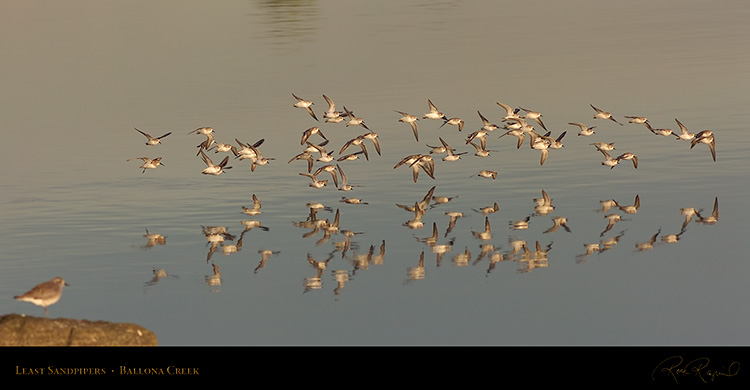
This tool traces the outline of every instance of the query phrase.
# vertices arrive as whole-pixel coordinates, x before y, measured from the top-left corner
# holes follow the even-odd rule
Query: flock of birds
[[[348,192],[354,190],[343,168],[346,162],[361,159],[370,160],[372,148],[381,156],[380,138],[363,119],[345,106],[340,111],[331,97],[322,95],[328,107],[320,117],[314,110],[314,102],[293,94],[293,107],[304,109],[314,121],[365,129],[362,133],[341,144],[337,151],[328,149],[332,139],[325,135],[321,124],[303,130],[300,139],[301,150],[286,163],[304,162],[306,169],[298,174],[309,179],[308,187],[323,188],[332,184],[339,191]],[[374,244],[363,255],[355,252],[359,247],[354,237],[363,233],[341,228],[341,212],[318,202],[311,202],[306,205],[308,212],[305,219],[293,222],[294,226],[310,230],[303,234],[303,239],[322,235],[315,243],[316,247],[325,243],[335,235],[343,236],[343,240],[334,242],[333,249],[325,260],[316,260],[308,253],[307,260],[316,273],[305,281],[306,291],[320,287],[322,274],[337,251],[354,265],[353,272],[367,268],[370,263],[381,264],[385,253],[385,241],[380,242],[380,252]],[[544,123],[542,113],[522,107],[514,108],[501,102],[497,102],[504,112],[501,125],[494,124],[477,110],[482,127],[467,134],[463,144],[472,146],[477,157],[488,157],[493,150],[487,148],[489,135],[497,129],[500,137],[516,137],[516,149],[521,149],[528,138],[528,148],[540,152],[540,165],[544,165],[551,151],[563,148],[567,130],[553,136]],[[552,242],[544,245],[539,241],[530,244],[521,239],[509,238],[509,250],[502,252],[489,242],[492,238],[492,225],[489,215],[500,210],[496,203],[472,210],[484,216],[484,229],[471,232],[474,237],[482,242],[475,264],[483,259],[490,259],[489,273],[499,261],[513,260],[523,265],[518,271],[525,272],[546,266]],[[187,133],[206,136],[197,146],[197,154],[205,164],[204,175],[220,175],[233,167],[228,165],[232,154],[235,160],[249,160],[251,172],[275,159],[262,156],[261,148],[265,139],[250,143],[235,138],[233,143],[217,142],[213,128],[201,127]],[[439,145],[426,144],[427,150],[406,156],[396,162],[393,168],[410,167],[412,180],[417,183],[420,171],[435,180],[436,160],[447,162],[460,160],[467,152],[454,149],[443,136],[438,136]],[[240,252],[245,233],[256,227],[268,231],[258,220],[242,220],[244,228],[238,238],[224,226],[202,226],[202,232],[209,248],[206,258],[208,264],[216,252],[230,254]],[[654,128],[645,116],[622,116],[631,124],[643,125],[655,136],[671,136],[678,140],[689,141],[691,149],[701,143],[707,144],[714,162],[716,157],[714,135],[709,129],[693,134],[676,118],[677,130]],[[397,122],[408,124],[417,143],[420,138],[420,120],[440,121],[438,129],[454,125],[460,134],[467,125],[463,118],[445,116],[429,98],[428,109],[421,117],[397,110]],[[447,238],[465,212],[445,211],[448,220],[442,243],[436,222],[432,223],[432,236],[415,238],[429,247],[439,267],[444,255],[452,250],[456,238]],[[448,204],[454,197],[436,196],[434,185],[423,198],[410,203],[396,205],[414,215],[403,226],[416,230],[425,227],[424,218],[428,210]],[[585,252],[576,257],[579,262],[587,256],[612,249],[625,231],[610,238],[602,237],[618,223],[627,219],[616,213],[608,213],[605,217],[607,223],[597,243],[584,244]],[[511,230],[527,230],[532,217],[547,216],[555,209],[548,193],[542,189],[542,197],[533,199],[536,205],[528,216],[508,222]],[[613,143],[594,142],[589,144],[605,157],[601,164],[612,169],[622,161],[630,160],[636,170],[639,165],[638,156],[629,152],[620,153],[615,157],[609,153],[615,150]],[[700,215],[701,210],[690,208],[680,209],[686,218],[678,234],[662,235],[662,243],[678,242],[694,215],[700,224],[711,224],[718,220],[718,198],[710,218]],[[626,206],[613,200],[603,201],[601,212],[614,207],[629,215],[635,214],[640,206],[640,197],[636,195],[634,204]],[[566,217],[555,216],[545,234],[558,230],[571,231]],[[624,126],[614,115],[591,105],[594,120],[605,120]],[[578,137],[588,137],[596,133],[596,127],[579,122],[568,122],[578,129]],[[424,277],[424,250],[420,256],[419,266],[409,268],[409,280]],[[261,215],[261,201],[253,194],[253,207],[242,206],[242,213],[251,216]],[[161,158],[139,157],[144,163],[140,168],[144,171],[162,166]],[[455,265],[466,265],[471,257],[468,247],[453,257]],[[220,285],[219,265],[211,262],[213,273],[205,278],[210,285]],[[261,260],[253,272],[258,272],[277,251],[260,249]],[[136,129],[147,138],[147,146],[159,145],[170,133],[155,137]],[[661,232],[661,228],[650,240],[636,245],[638,251],[651,249]],[[163,236],[146,233],[148,247],[164,243]],[[498,171],[485,169],[471,175],[497,180]],[[348,272],[336,270],[337,292],[343,287]],[[362,198],[342,196],[340,202],[348,204],[367,204]],[[208,155],[212,150],[213,154],[228,153],[216,165]],[[334,214],[332,218],[319,218],[318,214],[322,209]],[[166,276],[166,271],[154,270],[155,275]],[[349,257],[352,247],[356,254]]]
[[[367,131],[345,142],[338,152],[338,156],[326,149],[330,141],[324,134],[320,126],[312,126],[303,131],[300,143],[302,150],[287,162],[307,161],[307,171],[298,174],[310,179],[309,187],[321,188],[330,184],[327,179],[320,179],[320,174],[330,174],[334,185],[341,191],[351,191],[342,168],[338,163],[363,158],[370,160],[367,145],[371,143],[380,156],[381,150],[379,135],[368,127],[363,118],[357,116],[345,106],[339,111],[336,104],[330,97],[323,95],[328,107],[322,116],[326,123],[345,123],[346,127],[359,126]],[[506,112],[502,119],[503,126],[492,123],[479,110],[477,113],[482,123],[481,128],[468,134],[464,142],[474,148],[476,157],[488,157],[493,150],[487,149],[487,137],[496,130],[500,129],[500,137],[509,136],[518,138],[516,145],[519,150],[528,138],[529,148],[540,152],[540,165],[544,165],[551,151],[564,148],[563,140],[567,130],[554,137],[545,126],[542,113],[521,107],[514,108],[502,102],[496,102]],[[207,137],[198,146],[198,155],[206,166],[201,173],[208,175],[220,175],[230,169],[228,154],[217,165],[206,153],[212,150],[216,153],[232,153],[237,160],[251,160],[251,172],[275,159],[263,157],[260,147],[265,140],[261,139],[252,144],[233,139],[236,144],[216,142],[213,127],[201,127],[189,132]],[[459,152],[440,135],[440,145],[427,145],[428,150],[403,157],[393,168],[404,166],[411,168],[414,182],[418,180],[420,170],[435,180],[435,157],[444,155],[440,160],[448,162],[459,160],[468,151]],[[703,130],[694,134],[675,117],[679,132],[669,128],[653,128],[647,117],[625,115],[629,123],[644,125],[652,134],[690,142],[691,149],[700,144],[707,144],[714,162],[716,160],[715,136],[711,130]],[[428,99],[428,110],[421,118],[403,111],[393,110],[401,116],[396,120],[409,125],[417,142],[419,138],[419,119],[441,121],[440,128],[446,125],[456,126],[459,132],[463,131],[466,121],[459,117],[450,117],[440,111],[434,103]],[[638,169],[638,156],[630,152],[623,152],[615,157],[609,153],[615,150],[614,143],[596,142],[590,144],[603,155],[604,159],[601,164],[611,169],[628,159]],[[320,121],[313,108],[314,102],[292,94],[295,100],[293,107],[302,108],[316,121]],[[163,166],[162,157],[138,157],[127,160],[143,160],[141,167],[143,172]],[[591,105],[594,112],[593,119],[610,121],[623,126],[613,114]],[[586,137],[596,134],[595,127],[580,122],[567,123],[578,128],[578,137]],[[136,130],[147,138],[146,145],[159,145],[171,132],[155,137],[136,128]],[[495,179],[498,175],[497,171],[488,169],[477,172],[478,176]],[[313,171],[316,161],[325,164]],[[349,148],[358,148],[354,153]]]
[[[380,157],[381,147],[379,135],[370,129],[364,120],[344,105],[341,111],[330,97],[323,95],[328,107],[321,117],[326,124],[344,123],[346,127],[361,127],[365,132],[346,141],[336,153],[326,149],[330,141],[319,126],[312,126],[302,132],[300,143],[302,150],[288,160],[288,164],[303,160],[307,170],[298,174],[309,179],[309,188],[323,188],[329,185],[328,174],[336,190],[347,192],[354,190],[341,166],[346,162],[363,158],[370,161],[369,144]],[[520,150],[528,138],[529,149],[540,152],[540,165],[544,165],[552,150],[562,149],[567,130],[555,136],[547,129],[541,112],[497,102],[504,112],[501,125],[495,124],[477,110],[482,126],[467,135],[463,142],[474,149],[476,157],[488,157],[493,150],[487,149],[489,135],[498,129],[499,137],[511,136],[517,139],[516,148]],[[305,291],[321,288],[323,272],[336,252],[353,263],[354,270],[367,269],[370,263],[382,265],[385,253],[385,240],[381,240],[379,252],[373,244],[366,253],[349,256],[350,249],[359,247],[352,238],[363,233],[340,228],[341,214],[337,208],[333,219],[317,217],[319,210],[334,211],[318,202],[310,202],[306,206],[309,211],[305,220],[294,222],[294,226],[310,230],[302,235],[305,239],[322,233],[315,246],[323,245],[334,235],[344,236],[343,241],[334,241],[334,250],[321,262],[308,253],[307,260],[314,270],[314,276],[305,279]],[[265,139],[250,143],[234,138],[234,143],[217,142],[213,127],[200,127],[187,133],[206,137],[196,146],[198,155],[205,166],[200,173],[214,176],[224,174],[233,167],[228,165],[232,154],[236,160],[249,160],[251,172],[276,159],[264,157],[260,149]],[[509,251],[502,252],[491,244],[492,228],[489,214],[499,211],[499,204],[473,209],[484,216],[484,229],[471,232],[473,237],[483,242],[474,264],[486,258],[490,260],[489,273],[497,262],[511,260],[523,265],[520,273],[546,266],[552,242],[544,246],[538,240],[532,245],[523,240],[509,238]],[[232,254],[240,251],[245,234],[255,228],[268,231],[257,219],[242,220],[243,229],[238,238],[224,226],[201,226],[209,248],[206,258],[214,273],[206,276],[206,282],[213,287],[221,284],[220,266],[211,261],[214,253]],[[410,167],[415,184],[421,171],[435,180],[436,160],[451,162],[460,160],[468,151],[459,151],[450,145],[443,136],[438,136],[439,145],[427,145],[427,150],[402,157],[392,168]],[[706,144],[715,163],[716,159],[715,134],[709,129],[694,134],[675,117],[679,132],[668,128],[654,128],[645,116],[622,116],[631,124],[644,125],[651,134],[689,142],[691,149],[700,144]],[[694,216],[699,224],[711,225],[718,221],[718,197],[709,216],[701,215],[702,209],[684,208],[679,211],[685,218],[679,233],[662,235],[660,229],[646,241],[635,244],[637,252],[652,249],[660,234],[662,243],[676,243],[684,233]],[[397,122],[410,125],[415,141],[419,142],[419,120],[440,121],[440,127],[455,126],[460,134],[466,126],[465,119],[444,115],[429,98],[428,109],[421,117],[397,110]],[[445,253],[451,252],[456,240],[447,238],[465,213],[451,210],[444,212],[449,220],[441,243],[436,222],[432,223],[432,236],[415,238],[435,254],[438,267]],[[402,225],[410,229],[422,229],[425,225],[423,219],[429,210],[449,203],[453,197],[436,196],[434,185],[423,198],[397,206],[414,215]],[[48,306],[59,301],[65,281],[58,277],[14,298],[44,307],[46,315]],[[604,216],[607,222],[598,242],[584,244],[585,252],[575,257],[580,261],[591,255],[613,249],[625,231],[609,238],[602,237],[625,217],[616,213],[610,213]],[[613,143],[595,142],[589,144],[605,158],[600,164],[611,169],[628,159],[636,170],[639,165],[638,156],[630,152],[610,154],[615,148]],[[547,192],[542,189],[542,197],[535,199],[534,213],[508,223],[511,230],[527,230],[532,217],[547,216],[555,209]],[[605,212],[614,207],[629,215],[635,214],[640,206],[640,198],[636,195],[634,205],[624,206],[614,200],[602,201],[600,211]],[[165,165],[160,157],[133,157],[126,161],[140,160],[142,173]],[[313,108],[314,102],[292,94],[295,101],[292,107],[304,109],[314,121],[321,122]],[[417,266],[407,268],[408,281],[425,278],[424,250]],[[594,120],[605,120],[624,126],[613,114],[591,105]],[[554,216],[550,227],[543,234],[558,230],[571,231],[566,217]],[[596,127],[580,122],[567,122],[578,129],[577,137],[588,137],[596,133]],[[155,137],[135,127],[144,138],[148,147],[158,146],[172,131]],[[261,203],[257,196],[252,194],[253,206],[242,206],[242,213],[249,216],[261,215]],[[166,244],[165,236],[147,231],[145,248]],[[350,278],[347,270],[334,270],[337,294]],[[453,261],[457,266],[467,265],[472,256],[467,245],[464,251],[455,255]],[[261,260],[254,272],[259,271],[277,251],[260,249]],[[472,175],[495,180],[499,176],[496,170],[484,169]],[[154,278],[146,284],[152,285],[168,275],[164,269],[154,269]],[[368,204],[360,198],[342,196],[340,201],[347,204]],[[216,164],[209,155],[212,150],[214,155],[228,153]]]

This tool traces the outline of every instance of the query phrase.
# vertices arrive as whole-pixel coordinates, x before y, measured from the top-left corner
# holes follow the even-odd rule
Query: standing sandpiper
[[[37,285],[27,292],[19,296],[13,296],[16,300],[29,302],[43,307],[47,318],[49,318],[48,311],[48,306],[57,303],[61,297],[63,286],[70,286],[60,277],[56,277],[51,280]]]

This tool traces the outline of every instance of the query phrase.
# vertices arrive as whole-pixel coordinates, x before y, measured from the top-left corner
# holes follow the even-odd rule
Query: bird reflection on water
[[[166,245],[166,237],[158,233],[150,233],[148,229],[146,229],[146,234],[142,235],[147,239],[147,243],[140,248],[146,250],[158,245]]]
[[[397,206],[422,217],[433,213],[435,208],[440,216],[450,215],[450,221],[441,220],[458,236],[441,240],[439,222],[431,222],[431,236],[413,235],[421,249],[414,250],[419,259],[417,265],[405,266],[408,285],[427,279],[429,264],[425,264],[425,252],[435,254],[434,267],[440,267],[445,256],[453,251],[458,242],[464,249],[450,256],[452,266],[466,268],[484,265],[485,276],[489,277],[500,263],[516,263],[516,273],[526,274],[547,268],[556,261],[565,261],[565,257],[555,258],[552,252],[553,241],[536,238],[507,236],[507,245],[495,245],[491,227],[491,213],[483,214],[484,230],[478,230],[468,226],[461,231],[455,231],[456,218],[463,217],[463,213],[444,210],[452,206],[447,202],[438,202],[430,206],[436,187],[432,187],[426,195],[415,200],[413,206]],[[303,278],[303,293],[322,289],[330,281],[335,295],[343,294],[345,286],[357,282],[351,277],[372,267],[386,265],[386,241],[381,239],[379,244],[364,245],[357,237],[366,236],[366,231],[352,231],[341,227],[347,225],[347,210],[333,209],[319,202],[310,202],[299,208],[307,216],[291,224],[302,229],[313,229],[302,234],[303,239],[313,239],[322,234],[312,245],[330,247],[329,252],[320,260],[308,252],[307,261],[313,269],[313,274]],[[614,212],[603,217],[609,222],[603,231],[591,236],[595,240],[579,243],[585,250],[574,257],[575,264],[584,264],[588,258],[602,256],[605,252],[614,250],[628,229],[627,227],[616,234],[605,237],[615,225],[626,224],[632,226],[637,219],[635,214],[641,206],[641,197],[637,194],[632,205],[622,206],[615,198],[598,202],[602,207],[591,211],[597,213],[614,209],[630,213],[631,217],[626,220]],[[712,225],[718,223],[718,197],[715,197],[710,214],[697,207],[685,207],[674,210],[677,233],[662,234],[662,227],[640,239],[635,245],[635,252],[651,251],[662,245],[679,243],[688,232],[689,224]],[[221,284],[219,265],[212,261],[213,252],[220,251],[226,254],[238,254],[245,234],[251,229],[242,230],[238,238],[225,226],[202,226],[201,230],[209,247],[207,258],[213,272],[206,276],[206,282],[215,293]],[[518,231],[518,223],[526,225],[520,231],[526,231],[531,218],[552,218],[553,226],[539,233],[560,240],[581,240],[571,236],[567,218],[558,216],[551,211],[547,213],[530,212],[524,220],[511,221],[513,230]],[[282,252],[277,250],[260,249],[261,260],[252,272],[256,274],[264,267],[272,256],[279,256]],[[532,198],[533,210],[544,204],[551,205],[551,197],[545,190],[542,198]],[[420,230],[413,221],[404,225],[401,229]],[[154,271],[154,279],[146,285],[154,285],[164,276]],[[333,218],[319,218],[319,211],[334,213]],[[336,264],[336,270],[328,271],[330,264]],[[340,240],[328,241],[335,236],[342,236]],[[476,256],[472,256],[473,248],[477,249]],[[340,253],[340,260],[335,259],[336,253]]]
[[[162,268],[154,268],[153,271],[153,276],[148,282],[144,283],[144,286],[148,287],[156,285],[160,281],[163,279],[168,278],[179,278],[175,275],[168,274],[166,270]]]

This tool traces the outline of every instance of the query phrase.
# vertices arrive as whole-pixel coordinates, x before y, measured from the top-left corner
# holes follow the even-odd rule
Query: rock
[[[59,318],[61,319],[52,319],[14,314],[0,315],[0,346],[158,346],[158,339],[154,333],[138,325],[126,323],[115,323],[103,321],[93,321]]]

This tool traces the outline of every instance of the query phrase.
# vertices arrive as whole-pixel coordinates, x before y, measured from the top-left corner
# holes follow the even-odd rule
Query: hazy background
[[[11,298],[59,274],[71,284],[50,316],[137,323],[155,331],[162,345],[742,345],[748,344],[748,260],[742,245],[749,232],[744,205],[748,184],[746,162],[750,49],[747,2],[422,1],[121,1],[0,2],[1,102],[4,150],[0,167],[1,201],[0,312],[43,315],[43,309]],[[320,125],[337,157],[342,144],[367,130],[314,121],[303,109],[293,108],[293,93],[312,100],[319,120],[326,106],[322,93],[355,111],[382,140],[381,157],[368,145],[371,159],[342,163],[356,190],[346,194],[331,188],[308,188],[304,162],[286,162],[299,151],[302,130]],[[489,158],[477,158],[463,139],[481,126],[477,110],[499,125],[504,114],[497,101],[540,111],[553,137],[566,130],[565,145],[540,166],[539,155],[497,130],[488,137]],[[232,169],[220,177],[205,176],[195,147],[204,137],[187,133],[202,125],[214,127],[219,142],[264,140],[263,155],[277,159],[251,173],[249,161],[231,160]],[[319,244],[292,223],[307,219],[310,200],[340,210],[341,228],[358,232],[354,247],[344,258],[334,245],[341,235]],[[593,120],[590,104],[611,112],[623,123],[623,115],[647,115],[654,127],[676,129],[676,117],[694,133],[709,128],[717,135],[717,162],[711,160],[708,147],[653,135],[642,125]],[[401,158],[439,144],[438,135],[466,154],[457,162],[436,161],[436,180],[423,174],[415,184],[407,167],[392,168]],[[527,263],[510,259],[491,266],[489,258],[477,259],[481,244],[492,243],[498,254],[509,254],[513,238],[551,247],[548,266],[523,273]],[[208,255],[201,226],[223,225],[238,237],[249,219],[259,219],[269,230],[248,230],[240,253]],[[722,211],[717,225],[690,223],[677,244],[662,244],[659,236],[653,250],[636,252],[636,246],[656,233],[679,234],[683,207],[694,207],[709,215],[717,197]],[[464,131],[422,118],[418,143],[394,109],[422,117],[430,98],[445,114],[466,119]],[[458,198],[429,210],[419,231],[401,225],[414,215],[395,206],[419,201],[432,185],[436,194]],[[606,223],[598,201],[609,199],[631,205],[638,194],[642,207],[601,237]],[[641,160],[637,170],[627,161],[611,170],[600,165],[602,157],[589,142],[616,142],[617,152],[634,151]],[[508,223],[531,215],[543,189],[553,197],[554,213],[532,216],[527,231],[510,230]],[[454,237],[454,248],[440,261],[419,238],[430,236],[433,221],[439,226],[441,244]],[[498,202],[501,210],[489,216],[494,238],[485,243],[470,234],[484,229],[484,216],[471,210]],[[615,249],[581,258],[585,245],[613,236],[625,232]],[[307,260],[308,253],[318,261],[333,255],[321,277],[321,289],[306,289],[304,282],[317,274]],[[133,157],[159,155],[166,166],[142,173]],[[376,255],[384,239],[387,247],[382,264],[357,264],[373,245]],[[252,193],[263,201],[263,213],[255,218],[241,214],[241,206],[250,206]],[[425,251],[425,278],[409,281],[407,272]],[[159,146],[146,146],[134,126],[155,136],[172,132]],[[596,136],[579,138],[569,121],[598,126]],[[145,249],[145,229],[166,235],[166,244]],[[546,232],[555,216],[567,216],[571,231]],[[465,212],[452,233],[445,237],[449,210]],[[280,251],[256,272],[262,248]],[[213,263],[221,266],[221,285],[208,285]],[[172,276],[149,285],[153,268],[163,268]],[[495,181],[472,176],[482,168],[500,171]],[[338,202],[343,195],[361,197],[368,205],[350,205]],[[460,268],[452,258],[469,249],[469,264]],[[337,290],[336,273],[350,278]],[[333,211],[320,211],[319,217],[333,219]]]

